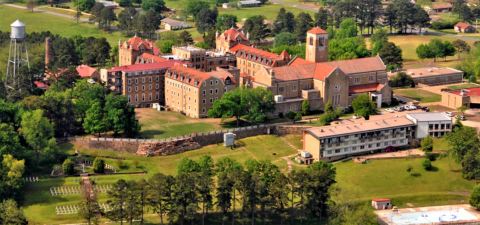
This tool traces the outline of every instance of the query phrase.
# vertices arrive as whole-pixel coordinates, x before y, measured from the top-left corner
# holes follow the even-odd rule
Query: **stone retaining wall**
[[[191,150],[197,149],[207,145],[223,143],[223,133],[231,132],[235,134],[237,140],[253,136],[269,134],[285,135],[286,134],[301,134],[303,130],[310,127],[304,126],[282,125],[256,125],[258,126],[253,126],[230,129],[201,133],[195,133],[188,135],[165,139],[158,140],[154,139],[136,139],[114,138],[70,138],[69,140],[74,143],[77,147],[89,149],[94,149],[101,150],[105,149],[119,151],[124,151],[141,155],[148,156],[169,155],[176,154]]]

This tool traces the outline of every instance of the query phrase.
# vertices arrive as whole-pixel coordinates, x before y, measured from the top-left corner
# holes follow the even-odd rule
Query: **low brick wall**
[[[196,133],[188,135],[165,139],[158,140],[154,139],[135,139],[113,138],[70,138],[69,140],[77,146],[81,148],[102,150],[106,149],[109,150],[122,151],[147,156],[172,155],[196,149],[213,144],[223,143],[223,134],[229,132],[236,134],[236,140],[254,136],[270,134],[282,135],[291,134],[301,134],[304,129],[309,128],[308,126],[288,125],[256,125],[258,126],[253,126],[230,129],[201,133]]]

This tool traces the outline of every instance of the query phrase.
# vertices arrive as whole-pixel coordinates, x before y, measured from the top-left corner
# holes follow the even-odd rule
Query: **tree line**
[[[159,216],[161,224],[242,224],[246,223],[255,224],[314,224],[320,222],[327,221],[331,203],[329,188],[335,183],[335,170],[332,164],[324,162],[317,162],[305,169],[292,171],[284,175],[277,166],[268,161],[247,160],[244,165],[230,158],[222,158],[215,162],[210,156],[203,156],[197,161],[186,158],[181,160],[177,167],[177,175],[173,176],[161,174],[156,174],[147,180],[132,181],[118,180],[108,193],[111,210],[102,214],[108,218],[121,224],[125,221],[130,224],[134,221],[139,221],[143,224],[143,215],[148,212],[154,212]],[[95,215],[99,215],[98,207],[86,207],[82,214],[87,221],[98,220]]]

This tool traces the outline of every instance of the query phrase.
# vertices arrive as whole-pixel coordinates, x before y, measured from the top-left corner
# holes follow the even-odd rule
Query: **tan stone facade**
[[[158,55],[159,51],[154,45],[152,41],[142,39],[136,36],[135,36],[128,40],[123,42],[119,42],[119,59],[118,57],[119,66],[130,65],[134,64],[136,61],[138,56],[142,55],[144,53],[149,53],[154,55]]]
[[[223,79],[216,76],[217,74],[202,72],[181,66],[175,66],[168,70],[165,76],[165,106],[170,110],[180,112],[190,117],[197,118],[207,117],[208,110],[213,106],[213,102],[221,97],[225,91],[230,90],[234,78],[227,76]]]
[[[184,62],[189,67],[199,70],[208,72],[214,70],[218,67],[224,67],[235,66],[235,62],[236,60],[234,56],[229,54],[225,54],[220,52],[205,51],[207,50],[192,46],[187,46],[175,47],[175,45],[172,49],[172,54],[175,58]]]
[[[247,37],[243,32],[242,30],[233,28],[231,28],[227,30],[220,34],[217,31],[216,36],[216,50],[220,52],[225,53],[229,52],[232,47],[238,44],[249,45],[249,41]]]
[[[316,62],[314,63],[328,61],[328,33],[325,31],[317,27],[307,32],[306,41],[306,52],[305,59],[310,62]]]

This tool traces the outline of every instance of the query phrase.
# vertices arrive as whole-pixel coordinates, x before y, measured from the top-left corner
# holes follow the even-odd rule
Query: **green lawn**
[[[206,132],[221,129],[220,120],[216,119],[192,119],[177,112],[157,111],[153,109],[137,109],[136,111],[142,128],[141,131],[141,136],[145,138],[153,138],[158,139],[179,136],[195,133]]]
[[[474,83],[464,83],[466,84],[454,85],[448,86],[447,88],[454,90],[463,89],[470,88],[479,87],[479,85]]]
[[[10,31],[10,24],[17,19],[20,20],[26,24],[26,31],[29,32],[49,31],[56,34],[69,37],[77,35],[99,37],[105,37],[111,45],[118,43],[118,39],[126,39],[118,32],[109,33],[97,29],[94,25],[83,23],[77,24],[74,20],[57,16],[36,12],[33,13],[29,11],[14,8],[2,5],[0,5],[0,15],[2,15],[2,19],[0,21],[0,30],[5,31]]]
[[[407,89],[398,89],[394,90],[394,94],[416,100],[422,103],[433,102],[437,102],[441,101],[441,96],[435,93],[419,89],[413,88],[409,88]]]
[[[394,43],[402,49],[402,55],[404,60],[406,61],[417,60],[419,59],[416,53],[416,49],[420,44],[424,44],[428,43],[431,39],[437,38],[442,40],[446,40],[453,41],[454,39],[442,36],[434,35],[391,35],[393,36],[389,36],[389,41]],[[449,59],[456,59],[456,57],[447,57],[447,61]],[[438,61],[443,61],[443,59],[439,59]]]
[[[408,203],[414,206],[433,205],[457,203],[465,203],[468,196],[475,183],[462,178],[459,165],[449,158],[441,158],[432,163],[439,170],[430,172],[426,171],[422,168],[421,164],[424,159],[400,159],[378,160],[371,160],[366,164],[355,163],[351,161],[336,163],[338,188],[340,193],[335,197],[341,201],[357,200],[360,201],[367,201],[373,198],[392,198],[395,205],[404,206]],[[409,174],[406,170],[408,166],[412,166],[414,172],[421,174],[416,177]]]
[[[238,9],[234,8],[223,9],[225,8],[218,8],[220,14],[229,14],[237,16],[239,22],[243,22],[246,18],[256,15],[263,15],[268,21],[273,22],[277,16],[278,12],[282,7],[296,15],[300,13],[301,12],[305,12],[310,13],[313,17],[313,12],[307,11],[303,11],[297,8],[287,6],[283,5],[273,4],[268,4],[260,7],[242,8]]]
[[[122,158],[123,163],[133,170],[137,170],[141,169],[149,172],[145,175],[123,175],[93,176],[92,178],[96,184],[110,184],[119,179],[134,179],[147,178],[155,173],[160,172],[167,174],[175,174],[177,164],[182,158],[187,157],[195,160],[204,155],[210,155],[215,161],[222,157],[230,157],[242,163],[249,159],[264,160],[269,160],[281,168],[282,172],[287,170],[287,163],[281,157],[295,154],[296,150],[286,145],[284,140],[279,137],[271,135],[262,135],[243,139],[237,141],[238,148],[232,150],[225,147],[221,144],[207,146],[200,149],[169,156],[149,157],[149,158],[127,153],[123,153],[107,150],[97,151],[93,150],[79,149],[79,152],[83,155],[87,155],[105,157],[107,163],[116,166],[115,162]],[[25,201],[23,204],[25,214],[31,223],[50,224],[59,224],[79,222],[79,218],[74,215],[57,216],[55,213],[55,207],[59,205],[67,205],[78,204],[81,200],[80,195],[70,195],[58,197],[52,197],[49,192],[50,187],[69,185],[78,185],[78,178],[49,178],[37,183],[29,184],[26,189]],[[64,144],[62,149],[66,150],[70,153],[73,153],[74,149],[72,145]],[[107,196],[104,193],[98,196],[100,202],[106,201]],[[294,140],[294,136],[288,136],[288,140]],[[139,164],[139,168],[135,168],[135,164]]]

